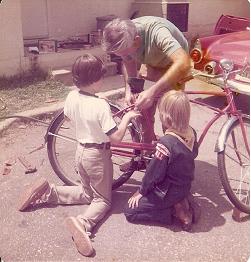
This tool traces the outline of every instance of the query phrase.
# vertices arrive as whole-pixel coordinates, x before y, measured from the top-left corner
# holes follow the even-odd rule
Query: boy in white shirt
[[[104,216],[111,207],[111,197],[113,173],[113,166],[111,158],[110,142],[116,142],[121,141],[125,133],[127,127],[131,119],[140,115],[139,112],[131,111],[125,114],[119,126],[118,127],[112,117],[110,107],[107,101],[94,95],[101,90],[102,86],[101,80],[105,72],[102,61],[97,57],[90,54],[86,54],[77,58],[72,68],[73,82],[80,89],[69,92],[65,102],[64,111],[65,116],[75,123],[76,127],[76,135],[78,143],[76,154],[76,165],[81,178],[81,186],[56,186],[53,184],[49,184],[47,180],[41,179],[34,183],[23,195],[20,203],[19,210],[22,211],[38,202],[60,204],[90,204],[85,212],[76,217],[68,217],[65,221],[67,227],[71,234],[78,251],[85,256],[91,256],[94,251],[89,235],[94,227]]]

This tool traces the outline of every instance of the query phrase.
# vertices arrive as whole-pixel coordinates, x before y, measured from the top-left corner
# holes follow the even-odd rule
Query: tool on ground
[[[27,160],[27,159],[24,158],[26,157],[21,156],[19,157],[18,158],[21,163],[26,169],[25,174],[32,173],[36,172],[37,171],[36,167],[31,165]]]

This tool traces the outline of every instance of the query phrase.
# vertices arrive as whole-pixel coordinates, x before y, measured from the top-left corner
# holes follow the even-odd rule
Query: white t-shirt
[[[117,130],[117,126],[112,116],[110,107],[106,100],[102,99],[81,91],[75,90],[69,93],[66,99],[64,109],[64,113],[69,119],[75,123],[76,129],[76,136],[77,140],[81,143],[101,143],[110,141],[107,135],[112,133]]]

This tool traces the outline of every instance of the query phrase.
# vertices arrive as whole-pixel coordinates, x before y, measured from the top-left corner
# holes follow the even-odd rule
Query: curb
[[[36,109],[29,110],[15,114],[15,115],[25,117],[29,117],[38,118],[36,119],[42,118],[46,116],[51,116],[56,112],[63,109],[64,105],[64,102],[59,102],[59,103],[49,106],[45,107],[41,107]],[[5,121],[0,122],[0,135],[7,129],[14,125],[15,123],[30,122],[35,121],[31,119],[26,119],[20,118],[16,117],[18,118],[14,118],[3,120]],[[124,95],[124,89],[123,87],[118,89],[104,92],[97,93],[97,95],[107,99],[109,100],[113,100],[122,98]]]

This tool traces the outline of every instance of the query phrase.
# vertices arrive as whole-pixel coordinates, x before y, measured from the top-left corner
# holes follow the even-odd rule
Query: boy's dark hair
[[[101,59],[91,54],[84,54],[84,55],[77,57],[72,67],[72,71],[73,81],[76,86],[79,87],[87,86],[100,80],[105,73],[106,71],[104,67],[104,65]]]

